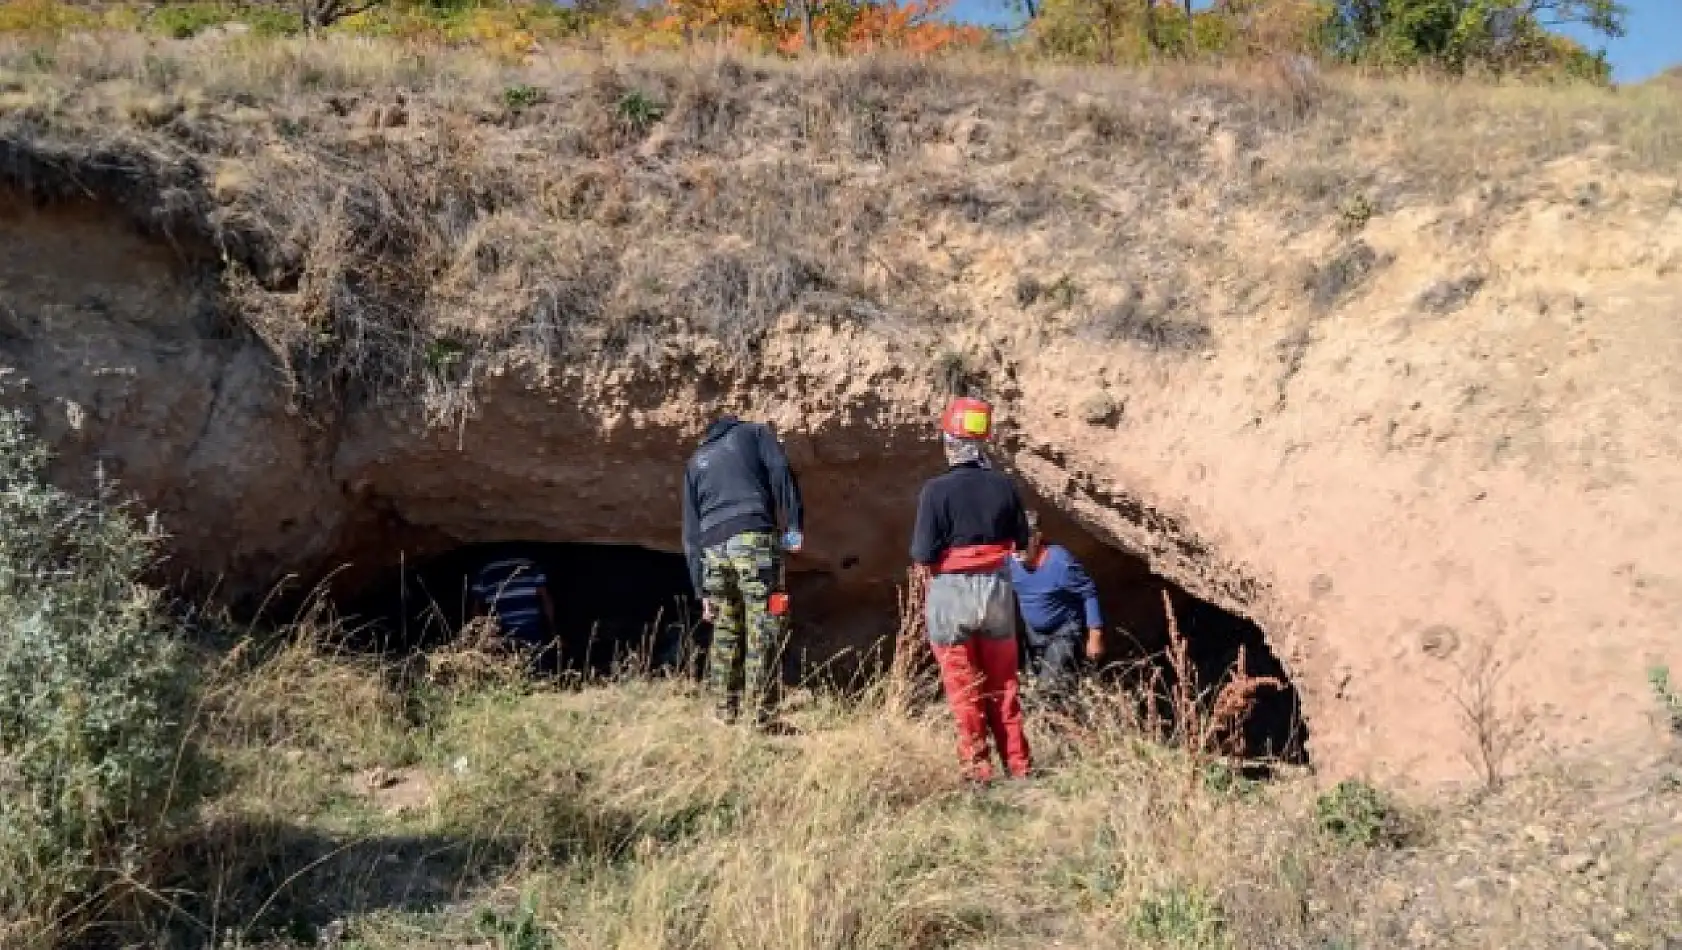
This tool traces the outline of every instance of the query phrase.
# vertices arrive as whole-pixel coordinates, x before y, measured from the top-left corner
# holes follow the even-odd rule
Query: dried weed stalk
[[[1170,596],[1165,590],[1162,595],[1169,636],[1168,659],[1176,678],[1172,695],[1173,711],[1173,741],[1191,755],[1196,763],[1213,756],[1237,757],[1242,755],[1244,726],[1254,710],[1258,694],[1265,689],[1285,689],[1287,684],[1275,677],[1249,675],[1246,649],[1241,646],[1230,675],[1214,692],[1213,700],[1206,709],[1198,682],[1198,673],[1190,658],[1188,642],[1179,627]],[[1161,719],[1153,704],[1149,716],[1158,723]],[[1161,682],[1159,670],[1153,677],[1153,687]]]
[[[1257,695],[1264,689],[1285,690],[1285,683],[1276,677],[1257,677],[1247,674],[1246,648],[1240,647],[1232,676],[1224,683],[1218,692],[1206,724],[1202,743],[1205,748],[1219,748],[1222,754],[1235,757],[1243,754],[1243,728],[1255,707]]]
[[[1460,715],[1460,723],[1468,741],[1462,755],[1476,772],[1486,790],[1494,791],[1504,784],[1514,757],[1533,738],[1536,719],[1535,708],[1517,699],[1507,680],[1512,670],[1512,657],[1502,655],[1499,631],[1495,637],[1479,643],[1463,663],[1455,665],[1456,679],[1444,687]]]
[[[899,622],[885,688],[885,706],[892,714],[907,715],[918,703],[928,684],[928,668],[932,658],[926,648],[926,625],[925,616],[926,584],[914,569],[907,575],[907,584],[898,591]]]
[[[493,620],[488,617],[473,618],[462,626],[458,638],[427,656],[425,678],[434,685],[447,690],[468,690],[513,685],[526,681],[530,673],[501,636]]]

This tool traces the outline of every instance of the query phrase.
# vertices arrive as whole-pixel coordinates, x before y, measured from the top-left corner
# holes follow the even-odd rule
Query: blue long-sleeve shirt
[[[1068,625],[1084,622],[1084,629],[1100,629],[1103,624],[1096,586],[1077,559],[1066,549],[1058,545],[1048,545],[1039,567],[1032,569],[1016,558],[1011,559],[1012,578],[1023,619],[1031,632],[1051,634]]]

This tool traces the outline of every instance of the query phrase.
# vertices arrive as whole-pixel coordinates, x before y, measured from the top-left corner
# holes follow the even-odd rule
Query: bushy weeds
[[[1404,945],[1409,928],[1443,926],[1518,946],[1601,919],[1602,910],[1555,903],[1571,877],[1547,859],[1531,859],[1541,873],[1509,907],[1462,903],[1468,880],[1497,879],[1514,859],[1504,821],[1555,826],[1558,812],[1511,800],[1464,815],[1440,851],[1366,850],[1314,831],[1325,824],[1328,799],[1355,825],[1384,825],[1379,792],[1317,796],[1306,784],[1286,778],[1239,796],[1197,780],[1198,757],[1158,744],[1137,729],[1137,707],[1126,697],[1091,690],[1065,718],[1029,710],[1043,777],[974,790],[960,782],[943,707],[878,690],[859,700],[799,692],[789,702],[790,735],[766,736],[707,723],[707,700],[691,684],[626,678],[574,691],[515,677],[434,693],[411,760],[393,790],[334,795],[379,756],[318,752],[264,761],[269,772],[320,773],[312,788],[271,786],[263,814],[315,815],[306,824],[237,852],[266,870],[236,877],[258,892],[222,907],[222,918],[243,921],[248,938],[308,942],[327,928],[362,947],[545,946],[587,948],[803,947],[817,949],[1054,946],[1185,948]],[[1642,896],[1631,933],[1659,933],[1676,913],[1652,867],[1619,860],[1608,876],[1621,894]],[[294,680],[288,694],[309,707],[350,684]],[[356,693],[389,688],[390,676],[352,664],[332,676],[368,679]],[[1488,834],[1492,854],[1460,858]]]
[[[509,661],[459,645],[428,657],[393,660],[352,652],[326,616],[310,616],[281,635],[247,639],[208,666],[196,736],[223,779],[151,854],[150,900],[117,931],[126,945],[408,948],[477,946],[599,948],[803,947],[812,950],[927,950],[949,947],[1104,946],[1159,948],[1397,946],[1425,926],[1510,946],[1544,946],[1554,933],[1616,926],[1640,941],[1677,923],[1674,853],[1605,851],[1605,905],[1568,903],[1577,866],[1513,851],[1530,843],[1591,837],[1562,823],[1559,805],[1509,797],[1461,814],[1434,851],[1411,840],[1391,849],[1349,848],[1330,833],[1310,782],[1285,776],[1238,794],[1202,779],[1211,753],[1181,751],[1142,729],[1134,698],[1093,688],[1060,714],[1029,708],[1040,777],[976,790],[961,781],[944,706],[915,684],[916,664],[898,664],[888,682],[857,697],[797,689],[785,699],[786,734],[768,735],[708,722],[709,700],[695,683],[630,675],[581,687],[530,679]],[[1498,881],[1516,865],[1534,870],[1501,905],[1470,902],[1467,881]],[[1333,794],[1347,825],[1383,823],[1367,794]],[[1665,839],[1631,824],[1626,840],[1661,845]]]
[[[1355,780],[1344,780],[1317,798],[1314,806],[1319,829],[1343,845],[1366,847],[1394,846],[1403,841],[1403,824],[1399,810],[1390,797],[1367,782]]]
[[[1669,668],[1661,665],[1649,669],[1649,682],[1662,714],[1672,733],[1682,738],[1682,694],[1672,682]]]
[[[44,480],[45,456],[17,413],[0,413],[0,944],[25,943],[119,887],[122,875],[143,861],[151,837],[191,796],[181,787],[187,731],[194,709],[194,683],[182,642],[161,609],[159,594],[139,582],[155,553],[157,528],[137,521],[107,493],[84,501],[53,487]]]

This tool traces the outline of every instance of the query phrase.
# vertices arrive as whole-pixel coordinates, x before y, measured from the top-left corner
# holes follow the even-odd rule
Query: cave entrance
[[[473,575],[486,563],[517,557],[535,562],[547,577],[556,612],[561,671],[588,676],[610,675],[634,657],[634,669],[699,676],[711,631],[701,618],[682,555],[628,544],[513,542],[466,544],[383,571],[339,603],[345,618],[376,649],[423,650],[453,641],[471,615]],[[1099,589],[1110,646],[1099,680],[1132,692],[1163,721],[1172,721],[1177,672],[1170,660],[1164,593],[1172,604],[1201,697],[1207,702],[1233,672],[1242,649],[1245,675],[1276,678],[1284,687],[1261,689],[1241,724],[1238,745],[1245,759],[1306,763],[1308,733],[1297,692],[1261,629],[1250,620],[1198,597],[1152,571],[1145,560],[1108,543],[1051,504],[1033,497],[1047,541],[1065,546],[1082,561]],[[781,659],[781,682],[855,689],[871,681],[888,660],[900,620],[898,603],[903,577],[846,578],[847,561],[835,572],[794,558],[786,566],[795,622]]]
[[[484,565],[519,557],[536,564],[546,577],[555,613],[560,671],[607,676],[634,655],[658,671],[692,668],[696,660],[693,638],[701,630],[699,604],[694,600],[684,557],[633,545],[512,541],[463,545],[434,556],[399,565],[374,578],[342,606],[346,620],[382,649],[416,650],[439,646],[456,638],[473,611],[472,584]]]
[[[1232,738],[1243,759],[1306,764],[1309,733],[1295,685],[1260,627],[1249,619],[1200,598],[1170,580],[1152,572],[1146,560],[1105,542],[1084,526],[1043,499],[1029,497],[1029,503],[1037,508],[1047,542],[1064,546],[1082,562],[1098,588],[1110,645],[1100,679],[1136,694],[1162,722],[1171,723],[1176,712],[1172,698],[1180,677],[1170,657],[1170,641],[1164,594],[1171,605],[1184,641],[1196,692],[1206,708],[1222,685],[1237,671],[1251,677],[1276,679],[1284,688],[1261,688]],[[1236,668],[1242,650],[1244,669]]]
[[[1171,603],[1195,680],[1195,692],[1208,715],[1208,707],[1228,679],[1239,672],[1249,677],[1271,679],[1282,685],[1264,687],[1257,691],[1245,716],[1239,720],[1234,745],[1245,759],[1307,765],[1308,728],[1302,714],[1300,697],[1282,662],[1272,651],[1262,630],[1254,622],[1192,595],[1172,583],[1162,583]],[[1133,669],[1131,676],[1161,717],[1170,721],[1175,713],[1172,695],[1179,678],[1165,643],[1150,654],[1148,667]],[[1139,682],[1142,678],[1152,680],[1155,688]],[[1154,675],[1140,677],[1145,668]],[[1163,612],[1159,593],[1157,609]]]

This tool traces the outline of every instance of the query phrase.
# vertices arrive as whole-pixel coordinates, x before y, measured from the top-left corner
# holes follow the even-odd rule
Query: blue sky
[[[1629,10],[1628,35],[1621,39],[1610,41],[1584,33],[1573,33],[1592,48],[1606,47],[1618,82],[1631,82],[1643,80],[1671,66],[1682,64],[1682,0],[1625,0]],[[1012,19],[1004,0],[955,0],[951,13],[953,18],[965,21],[992,24],[1004,23]]]
[[[1573,33],[1593,48],[1606,45],[1618,82],[1641,81],[1671,66],[1682,64],[1682,0],[1625,0],[1629,9],[1628,33],[1624,38],[1607,42],[1602,38]]]

